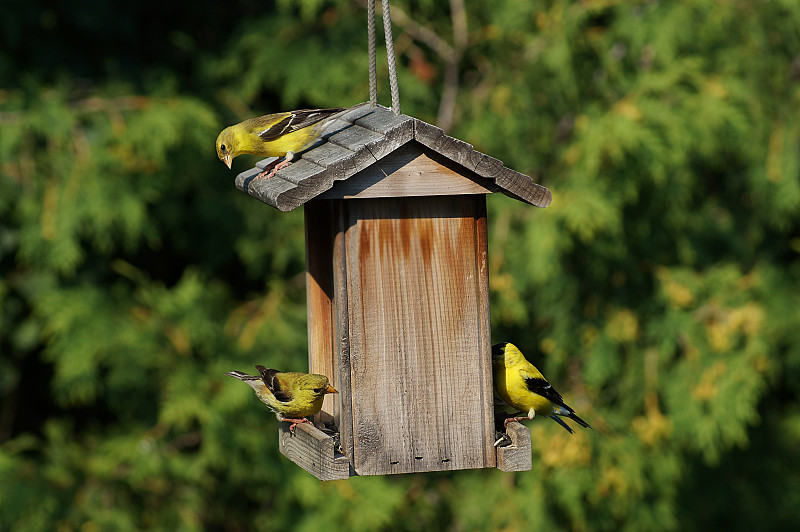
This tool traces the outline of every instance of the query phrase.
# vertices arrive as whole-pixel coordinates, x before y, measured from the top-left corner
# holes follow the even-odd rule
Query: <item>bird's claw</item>
[[[262,179],[260,178],[268,179],[274,176],[280,170],[292,164],[290,161],[284,160],[279,162],[274,162],[269,165],[260,173],[255,176],[255,179]]]
[[[290,433],[294,434],[295,427],[300,424],[305,423],[311,424],[313,427],[313,423],[307,419],[305,418],[301,418],[303,419],[283,419],[285,420],[283,421],[292,422],[289,428]]]
[[[526,419],[527,418],[519,417],[509,417],[504,420],[504,426],[507,430],[508,424],[512,422],[520,422],[524,419]]]

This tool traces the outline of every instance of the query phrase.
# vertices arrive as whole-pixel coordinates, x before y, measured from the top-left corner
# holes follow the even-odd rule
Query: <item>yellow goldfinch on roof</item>
[[[517,410],[524,417],[513,417],[506,419],[505,423],[527,419],[533,419],[537,413],[551,418],[571,433],[575,432],[557,416],[563,416],[571,419],[583,427],[593,428],[577,415],[573,409],[565,404],[562,397],[543,376],[539,370],[528,361],[517,347],[512,344],[505,342],[492,346],[493,377],[495,390],[504,403]]]
[[[321,410],[324,397],[326,393],[338,393],[330,384],[328,379],[325,375],[290,372],[280,372],[274,369],[268,369],[260,365],[255,365],[260,376],[254,376],[238,371],[233,371],[225,374],[246,382],[255,392],[258,398],[268,406],[276,415],[279,421],[286,421],[292,423],[289,431],[293,431],[296,425],[302,423],[311,423],[306,417],[317,413]]]
[[[273,163],[256,177],[271,177],[280,169],[289,165],[296,154],[312,146],[322,134],[326,121],[336,114],[344,110],[344,108],[331,108],[327,109],[305,109],[267,115],[246,120],[238,124],[225,128],[217,137],[216,146],[218,156],[230,169],[234,157],[243,154],[249,154],[267,157],[285,157],[283,161]]]

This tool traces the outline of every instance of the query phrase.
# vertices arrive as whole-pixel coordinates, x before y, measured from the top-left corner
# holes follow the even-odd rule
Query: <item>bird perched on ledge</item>
[[[330,385],[327,377],[323,375],[292,372],[280,372],[274,369],[268,369],[260,365],[255,365],[260,376],[254,376],[238,371],[229,372],[225,374],[243,381],[249,385],[255,392],[258,398],[270,408],[276,415],[279,421],[286,421],[291,423],[289,431],[293,432],[297,424],[304,423],[312,424],[306,417],[318,413],[321,409],[325,394],[338,392]]]
[[[524,419],[533,419],[537,413],[548,416],[571,433],[575,432],[557,416],[563,416],[571,419],[583,427],[593,428],[577,415],[573,409],[565,404],[562,397],[543,376],[539,370],[528,361],[517,347],[512,344],[505,342],[492,346],[492,356],[494,387],[496,392],[505,404],[519,411],[517,414],[526,414],[522,417],[511,417],[505,420],[506,425],[512,421],[520,421]]]
[[[225,128],[218,136],[216,146],[218,157],[231,169],[233,157],[243,154],[249,154],[270,157],[284,157],[283,161],[275,161],[256,177],[271,177],[280,169],[289,165],[297,152],[302,151],[313,145],[323,133],[325,123],[334,115],[344,110],[344,108],[331,108],[329,109],[305,109],[267,115],[246,120],[238,124]]]

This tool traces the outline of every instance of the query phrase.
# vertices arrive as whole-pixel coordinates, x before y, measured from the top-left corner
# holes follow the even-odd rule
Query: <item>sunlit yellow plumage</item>
[[[279,421],[291,422],[290,431],[299,423],[310,423],[305,417],[315,414],[321,410],[325,393],[338,393],[330,384],[328,379],[325,375],[290,372],[281,372],[256,364],[260,376],[254,376],[238,371],[233,371],[225,374],[246,382],[255,392],[258,398],[268,406],[276,415]]]
[[[217,138],[216,147],[218,156],[230,169],[234,157],[243,154],[249,154],[267,157],[285,157],[284,161],[272,168],[268,176],[273,175],[278,169],[289,164],[295,154],[312,146],[323,133],[325,124],[336,114],[344,110],[343,108],[331,108],[329,109],[308,109],[272,114],[249,119],[224,129]],[[262,174],[267,174],[267,170]]]
[[[592,428],[576,414],[572,408],[565,404],[561,396],[544,377],[540,371],[528,361],[517,347],[509,343],[499,343],[492,347],[493,376],[495,392],[504,403],[522,413],[525,417],[514,417],[509,419],[518,421],[525,418],[532,419],[538,414],[550,417],[571,433],[574,431],[557,416],[566,416],[585,428]]]

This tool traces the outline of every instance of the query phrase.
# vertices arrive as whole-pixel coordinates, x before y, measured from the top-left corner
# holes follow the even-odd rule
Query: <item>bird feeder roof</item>
[[[261,160],[256,167],[237,175],[236,187],[261,201],[282,211],[290,211],[327,192],[338,182],[346,180],[372,165],[397,149],[413,141],[471,172],[488,190],[501,192],[513,198],[538,207],[547,207],[553,197],[548,189],[534,182],[531,177],[505,167],[502,161],[473,149],[472,145],[447,135],[442,129],[410,116],[404,115],[395,116],[391,110],[382,106],[372,107],[365,103],[350,108],[334,118],[317,145],[301,154],[301,158],[268,179],[254,179],[272,159]]]

